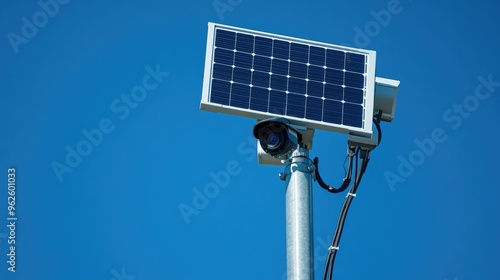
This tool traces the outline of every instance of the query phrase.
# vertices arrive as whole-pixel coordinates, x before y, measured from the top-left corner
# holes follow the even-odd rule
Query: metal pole
[[[312,209],[312,176],[314,170],[314,166],[309,158],[309,150],[299,147],[292,154],[285,168],[285,173],[282,179],[285,179],[287,184],[286,193],[286,233],[287,255],[287,280],[314,280],[313,251],[313,232]]]

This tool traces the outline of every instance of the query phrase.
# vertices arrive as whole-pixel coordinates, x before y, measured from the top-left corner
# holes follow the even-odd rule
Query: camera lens
[[[270,149],[274,149],[278,147],[281,141],[281,137],[277,134],[276,133],[272,133],[268,135],[267,140],[267,144]]]
[[[262,150],[271,156],[278,157],[287,155],[294,147],[296,145],[300,143],[299,138],[300,134],[292,127],[287,119],[283,118],[271,118],[273,119],[264,120],[257,123],[254,127],[253,134],[259,141]]]

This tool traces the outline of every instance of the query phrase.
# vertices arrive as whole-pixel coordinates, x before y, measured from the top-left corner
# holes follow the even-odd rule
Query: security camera
[[[278,117],[265,120],[258,122],[254,127],[253,131],[254,137],[259,140],[261,148],[269,155],[279,158],[287,154],[295,147],[302,142],[302,134],[292,127],[288,119]]]

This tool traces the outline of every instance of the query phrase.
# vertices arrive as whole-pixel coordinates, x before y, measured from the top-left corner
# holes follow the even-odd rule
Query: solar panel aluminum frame
[[[258,119],[265,119],[275,117],[284,117],[290,120],[292,124],[303,126],[313,129],[318,129],[367,137],[371,137],[372,133],[372,128],[374,101],[376,52],[371,50],[367,50],[336,45],[269,33],[213,23],[209,21],[207,40],[202,97],[200,105],[200,109],[215,112],[219,112]],[[258,111],[210,102],[210,95],[211,91],[215,49],[215,36],[218,29],[228,30],[237,33],[243,33],[275,39],[304,44],[364,55],[367,57],[366,77],[366,84],[364,102],[363,127],[356,127],[290,116]]]

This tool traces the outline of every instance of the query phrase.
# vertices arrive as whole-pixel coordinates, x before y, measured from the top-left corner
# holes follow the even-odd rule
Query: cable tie
[[[338,251],[339,249],[339,247],[335,247],[331,246],[329,247],[329,251],[335,250]]]
[[[356,194],[350,193],[351,192],[347,193],[346,198],[349,196],[352,196],[353,198],[356,197]]]

